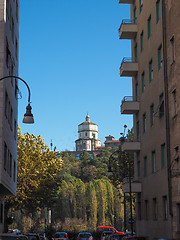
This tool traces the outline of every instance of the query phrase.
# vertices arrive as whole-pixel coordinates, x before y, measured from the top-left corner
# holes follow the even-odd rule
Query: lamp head
[[[31,112],[32,106],[31,108],[30,104],[29,102],[26,108],[26,113],[24,114],[23,123],[31,124],[35,123],[34,122],[33,114]]]

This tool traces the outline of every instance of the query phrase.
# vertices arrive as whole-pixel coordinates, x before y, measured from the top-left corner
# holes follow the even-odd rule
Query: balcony
[[[119,38],[122,39],[134,39],[136,37],[137,33],[137,24],[135,23],[135,19],[129,19],[127,20],[123,20],[119,29]]]
[[[127,152],[139,152],[140,150],[140,142],[138,141],[134,141],[136,140],[132,141],[128,140],[130,139],[126,139],[123,141],[121,141],[121,149],[124,153],[124,151]]]
[[[141,186],[142,186],[140,181],[134,181],[132,178],[131,180],[131,192],[134,193],[140,193],[142,190]],[[130,191],[130,189],[129,178],[124,178],[123,181],[122,189],[123,193],[129,193]]]
[[[132,4],[134,3],[134,0],[119,0],[119,3],[123,3]]]
[[[132,58],[125,58],[127,57],[123,58],[122,63],[121,61],[120,72],[120,76],[122,76],[133,77],[137,75],[138,71],[138,63],[136,59],[133,60]]]
[[[136,114],[139,110],[139,103],[136,99],[135,101],[132,96],[125,96],[122,101],[121,106],[121,114]]]

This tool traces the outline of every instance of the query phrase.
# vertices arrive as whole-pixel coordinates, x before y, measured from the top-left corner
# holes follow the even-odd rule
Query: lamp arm
[[[0,81],[5,79],[8,78],[15,78],[20,80],[27,86],[29,95],[28,98],[28,103],[30,103],[30,95],[31,97],[30,93],[30,89],[28,85],[25,80],[24,80],[21,78],[17,76],[6,76],[1,78],[0,77]]]

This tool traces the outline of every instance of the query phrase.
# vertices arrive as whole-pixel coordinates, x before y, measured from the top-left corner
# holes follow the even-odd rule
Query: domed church
[[[97,124],[91,122],[90,119],[89,115],[87,113],[86,119],[85,117],[85,122],[82,123],[78,125],[78,137],[80,138],[75,141],[76,145],[76,151],[92,151],[96,149],[96,148],[101,146],[101,142],[102,141],[98,140],[98,125],[95,125]]]

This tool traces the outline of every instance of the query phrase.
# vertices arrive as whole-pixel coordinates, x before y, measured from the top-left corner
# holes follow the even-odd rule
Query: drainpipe
[[[169,205],[169,213],[173,218],[172,203],[172,194],[171,169],[171,162],[170,143],[170,132],[169,113],[168,88],[168,83],[167,64],[167,47],[166,28],[166,9],[165,0],[162,0],[162,23],[163,41],[163,50],[164,68],[164,84],[165,100],[165,104],[166,128],[166,140],[167,164],[168,182],[168,187]]]

